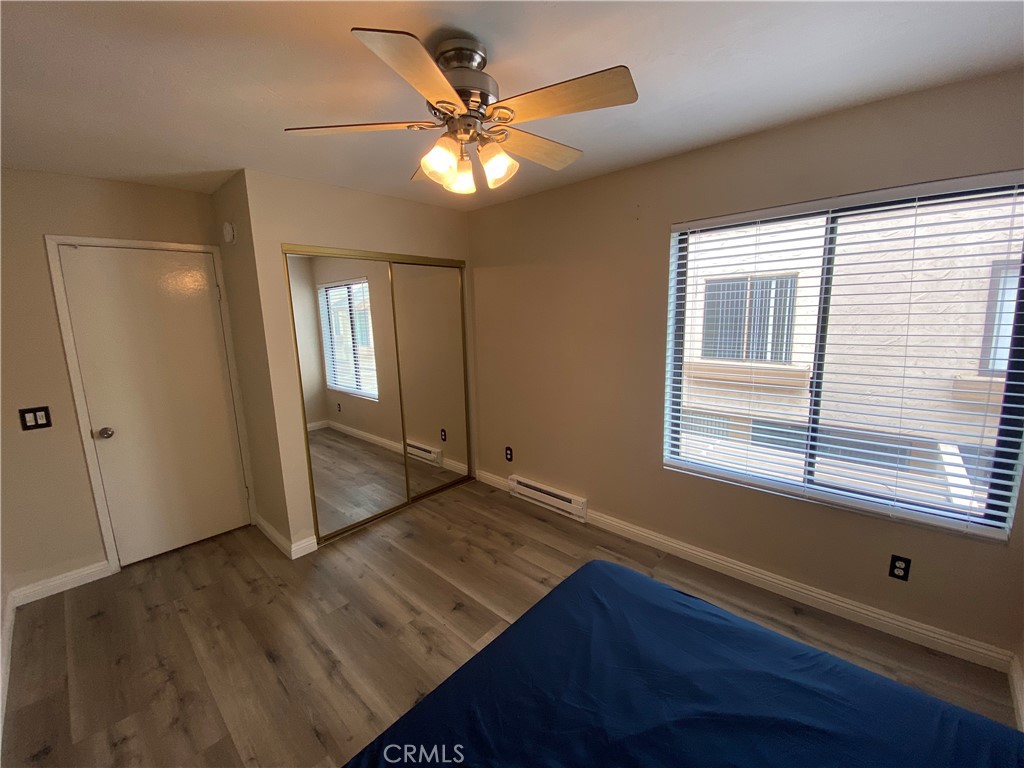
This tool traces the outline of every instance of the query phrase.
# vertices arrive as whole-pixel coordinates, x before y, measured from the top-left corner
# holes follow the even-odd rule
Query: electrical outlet
[[[505,458],[507,462],[513,462],[513,450],[511,446],[505,446]]]
[[[337,412],[341,412],[341,404],[339,401],[337,404],[336,402]]]
[[[442,428],[440,433],[441,439],[442,442],[446,442],[447,438],[447,436],[446,429]]]
[[[52,426],[50,415],[50,411],[48,406],[41,406],[31,408],[19,409],[19,414],[22,430],[26,431],[47,428]]]
[[[911,559],[904,556],[894,554],[891,556],[888,575],[891,577],[899,580],[908,581],[911,564]]]

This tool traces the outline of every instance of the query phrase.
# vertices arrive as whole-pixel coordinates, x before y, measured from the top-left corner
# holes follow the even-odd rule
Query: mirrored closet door
[[[394,264],[392,271],[398,353],[400,361],[410,494],[416,497],[466,476],[468,472],[468,453],[462,310],[460,272],[456,269],[424,265]]]
[[[470,475],[465,382],[464,323],[460,267],[402,263],[387,258],[293,253],[287,256],[296,343],[306,419],[312,492],[320,541],[352,529],[427,494],[462,480]]]

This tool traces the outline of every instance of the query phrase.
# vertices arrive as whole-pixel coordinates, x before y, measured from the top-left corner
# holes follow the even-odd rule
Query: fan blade
[[[584,153],[580,150],[515,128],[502,128],[508,132],[508,138],[499,145],[510,154],[522,157],[554,170],[561,170],[576,160]]]
[[[620,65],[496,102],[489,107],[486,114],[488,119],[498,118],[499,123],[520,123],[555,116],[611,107],[636,102],[638,95],[628,67]],[[501,115],[506,109],[513,114],[510,120],[502,120]]]
[[[412,175],[411,180],[416,181],[429,180],[425,173],[423,171],[421,166],[417,166],[416,172]]]
[[[314,135],[361,132],[383,131],[408,129],[413,131],[426,130],[445,127],[429,122],[389,122],[387,123],[350,124],[297,127],[286,128],[284,132],[299,132],[305,135]]]
[[[467,110],[460,97],[418,39],[408,32],[357,28],[353,28],[352,33],[430,103],[439,109],[458,116],[465,114]]]

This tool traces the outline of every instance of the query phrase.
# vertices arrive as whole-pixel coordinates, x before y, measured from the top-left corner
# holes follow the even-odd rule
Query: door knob
[[[103,427],[96,432],[96,437],[104,439],[109,439],[114,436],[115,432],[111,427]]]

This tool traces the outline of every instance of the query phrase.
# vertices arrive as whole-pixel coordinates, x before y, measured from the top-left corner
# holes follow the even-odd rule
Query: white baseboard
[[[315,537],[311,536],[293,543],[276,529],[273,525],[257,514],[254,519],[255,524],[274,545],[287,556],[293,560],[317,550],[317,542]]]
[[[315,536],[310,536],[296,542],[291,545],[290,554],[290,558],[294,560],[311,553],[317,550],[318,544]]]
[[[291,556],[291,541],[284,536],[272,525],[263,518],[257,514],[254,517],[255,524],[264,535],[280,550],[289,557]]]
[[[1003,672],[1009,672],[1013,654],[1005,649],[879,609],[802,583],[686,543],[592,509],[589,513],[589,523],[718,572],[897,637]]]
[[[110,575],[115,572],[107,561],[104,560],[93,564],[21,587],[11,590],[8,600],[16,607],[56,594]]]
[[[394,441],[375,435],[341,424],[337,422],[329,421],[327,426],[335,430],[366,441],[397,453],[404,453],[401,443]]]
[[[326,428],[330,425],[330,422],[326,420],[321,420],[323,421],[318,421],[307,423],[307,431],[313,431],[321,429]]]
[[[1015,654],[1010,667],[1009,676],[1011,695],[1013,701],[1016,718],[1016,722],[1018,730],[1024,731],[1024,659],[1019,655]]]
[[[505,491],[510,491],[511,486],[507,477],[503,477],[490,473],[479,470],[476,470],[475,475],[476,479],[484,483]]]
[[[587,523],[767,590],[894,636],[1003,672],[1010,672],[1014,655],[1008,650],[882,610],[793,580],[701,548],[691,545],[591,508],[588,512]],[[475,477],[482,482],[507,491],[509,487],[508,479],[478,470]],[[1024,706],[1024,669],[1017,680],[1021,685],[1016,694]],[[1019,706],[1018,717],[1022,714]]]
[[[464,475],[468,473],[468,465],[465,463],[459,462],[452,459],[443,458],[442,463],[443,468],[460,475]]]

